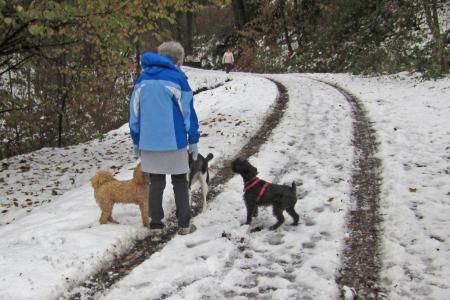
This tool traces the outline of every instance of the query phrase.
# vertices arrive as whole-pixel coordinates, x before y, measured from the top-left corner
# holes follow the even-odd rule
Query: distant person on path
[[[186,75],[180,69],[184,59],[184,49],[179,42],[171,41],[162,43],[158,48],[158,53],[144,52],[141,58],[142,73],[135,84],[130,100],[129,119],[130,130],[136,153],[141,157],[142,170],[150,174],[150,181],[149,204],[151,220],[150,229],[152,233],[162,233],[165,226],[162,221],[164,214],[162,203],[166,180],[166,174],[170,174],[174,192],[179,229],[178,234],[187,234],[196,230],[195,226],[190,224],[191,214],[188,185],[186,174],[189,172],[188,157],[188,150],[196,161],[198,153],[197,146],[199,139],[199,126],[196,112],[193,103],[193,93],[188,83]]]
[[[233,53],[232,53],[230,48],[228,48],[224,54],[222,59],[222,63],[223,63],[225,67],[226,73],[229,73],[233,66],[234,62],[234,58]]]

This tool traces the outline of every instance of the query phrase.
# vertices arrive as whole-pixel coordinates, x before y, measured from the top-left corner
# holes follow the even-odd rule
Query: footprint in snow
[[[275,233],[268,235],[267,240],[267,241],[269,245],[279,245],[284,243],[283,239],[284,235],[279,233]]]
[[[310,218],[305,218],[305,219],[304,221],[306,226],[314,226],[316,224],[315,221]]]
[[[199,240],[197,241],[190,241],[185,243],[187,244],[185,244],[187,248],[193,248],[198,246],[201,245],[208,243],[211,240]]]
[[[311,249],[315,248],[316,244],[315,242],[311,241],[309,242],[303,242],[302,244],[302,248]]]
[[[325,209],[324,206],[321,206],[317,207],[313,209],[315,212],[322,213],[324,210]]]

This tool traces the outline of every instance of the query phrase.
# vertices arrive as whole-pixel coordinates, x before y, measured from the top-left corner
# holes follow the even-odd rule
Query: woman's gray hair
[[[182,45],[178,42],[176,41],[169,41],[163,43],[159,46],[157,50],[159,54],[166,56],[172,59],[173,62],[176,63],[179,61],[183,62],[184,60],[184,49]]]

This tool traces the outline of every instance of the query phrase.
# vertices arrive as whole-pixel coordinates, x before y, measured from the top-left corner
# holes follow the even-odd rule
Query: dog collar
[[[244,192],[246,192],[257,185],[260,182],[264,182],[264,183],[258,194],[258,196],[256,200],[256,202],[259,202],[263,196],[267,189],[269,185],[269,183],[259,179],[258,177],[255,177],[253,178],[245,184],[244,188]]]

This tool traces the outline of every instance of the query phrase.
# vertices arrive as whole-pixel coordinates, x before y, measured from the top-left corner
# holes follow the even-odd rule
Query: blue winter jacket
[[[142,55],[141,62],[143,72],[136,82],[130,99],[129,118],[129,126],[133,143],[138,146],[139,150],[152,151],[170,151],[184,148],[189,144],[196,144],[199,139],[199,129],[197,116],[193,104],[193,93],[188,83],[186,75],[167,57],[151,52],[146,52]]]

